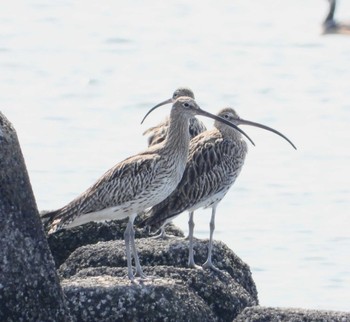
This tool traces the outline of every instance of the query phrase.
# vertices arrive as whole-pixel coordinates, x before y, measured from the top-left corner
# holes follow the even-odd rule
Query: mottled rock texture
[[[73,310],[72,315],[79,319],[83,313],[90,322],[102,315],[105,308],[91,309],[89,313],[79,310],[85,305],[77,304],[80,294],[90,294],[90,301],[94,302],[93,285],[97,283],[96,287],[100,290],[99,278],[118,278],[117,281],[125,281],[120,285],[114,285],[103,289],[103,294],[107,294],[116,301],[119,287],[124,288],[122,294],[129,299],[135,298],[135,291],[138,298],[143,298],[143,302],[133,302],[129,300],[123,300],[120,307],[114,309],[113,317],[120,316],[120,321],[140,318],[134,310],[143,312],[143,304],[147,304],[149,314],[144,320],[151,321],[163,320],[164,311],[158,312],[158,300],[168,307],[166,310],[169,321],[232,321],[246,306],[258,305],[257,291],[248,266],[243,262],[224,244],[220,242],[215,242],[213,256],[214,262],[223,272],[217,272],[209,270],[187,268],[188,241],[182,238],[174,237],[166,240],[149,238],[142,238],[135,240],[145,273],[152,278],[144,282],[136,281],[137,288],[125,278],[126,272],[125,245],[123,241],[111,241],[88,245],[76,249],[62,265],[59,270],[63,279],[64,291]],[[207,241],[195,240],[195,258],[198,264],[203,263],[207,255]],[[187,319],[193,313],[190,309],[185,316],[178,315],[178,311],[190,307],[186,304],[187,298],[192,302],[191,306],[196,313],[199,307],[201,312],[205,312],[204,316],[196,314]],[[154,300],[149,296],[154,293],[144,290],[151,288],[155,293],[162,292],[168,287],[166,298],[159,294],[157,300],[153,306],[149,304]],[[71,281],[76,287],[71,288]],[[184,296],[184,290],[189,294]],[[127,293],[132,291],[132,295]],[[124,312],[121,316],[120,311]]]
[[[168,281],[172,281],[176,287],[172,285],[172,290],[175,294],[172,296],[176,296],[178,286],[185,287],[191,293],[193,298],[197,298],[199,302],[205,304],[215,316],[215,320],[222,321],[230,321],[247,306],[256,305],[257,302],[239,283],[235,282],[229,274],[224,272],[220,273],[209,270],[195,269],[167,266],[154,266],[156,267],[145,266],[144,271],[151,279],[145,282],[151,284],[153,280],[158,283],[163,280]],[[125,276],[125,269],[121,268],[101,267],[84,269],[72,278],[88,278],[92,276],[103,276],[107,275],[121,277]],[[168,317],[174,316],[179,308],[176,308]],[[155,316],[156,312],[151,312],[151,316]]]
[[[101,241],[108,241],[118,239],[123,241],[124,233],[127,223],[127,219],[123,220],[117,220],[105,222],[91,222],[84,225],[78,226],[71,229],[64,229],[52,234],[48,235],[48,242],[56,264],[57,268],[65,261],[74,250],[82,246],[87,245],[94,244]],[[168,225],[166,231],[172,235],[179,236],[183,236],[183,233],[180,229],[173,225]],[[146,229],[142,229],[135,227],[135,238],[149,237],[149,233]],[[143,215],[136,218],[136,223],[143,219]]]
[[[344,312],[329,311],[315,310],[309,310],[297,308],[277,308],[254,306],[256,307],[248,307],[240,314],[234,319],[234,322],[302,322],[350,322],[350,313]]]
[[[75,249],[59,268],[59,273],[62,278],[62,285],[68,301],[74,321],[204,321],[285,322],[304,322],[319,321],[350,322],[349,313],[296,309],[265,308],[258,306],[257,290],[248,265],[239,258],[222,242],[214,241],[213,262],[223,271],[217,272],[212,270],[194,269],[187,268],[188,241],[183,238],[175,237],[164,240],[149,238],[145,231],[137,230],[136,244],[144,271],[150,278],[143,281],[138,279],[133,283],[127,280],[126,273],[125,245],[123,240],[95,242],[99,239],[94,238],[94,245],[83,242],[84,246]],[[195,261],[199,265],[205,262],[207,254],[207,240],[195,240]],[[123,237],[123,224],[110,222],[104,225],[110,225],[110,237],[115,236]],[[96,231],[103,230],[100,225],[85,226]],[[57,237],[57,243],[61,240]]]
[[[65,263],[61,265],[59,272],[62,277],[67,278],[74,275],[83,268],[107,266],[108,267],[121,267],[126,269],[125,247],[123,241],[111,241],[107,242],[102,242],[92,245],[83,246],[72,253]],[[188,241],[181,238],[176,237],[166,240],[147,238],[137,239],[136,244],[142,266],[164,266],[187,267],[188,247]],[[238,257],[222,242],[214,241],[213,262],[220,269],[227,272],[232,278],[248,291],[257,300],[257,291],[248,265],[246,264]],[[207,240],[195,240],[194,246],[195,254],[195,260],[198,265],[205,262],[207,254]]]
[[[63,293],[59,283],[54,264],[41,223],[22,154],[15,130],[5,117],[0,111],[0,321],[65,321],[69,320],[64,302]]]
[[[215,321],[216,317],[204,301],[188,288],[172,279],[160,279],[152,281],[146,281],[142,284],[134,283],[133,284],[124,278],[103,275],[94,277],[80,278],[75,277],[67,281],[62,282],[67,298],[69,299],[71,311],[75,321],[190,321]]]

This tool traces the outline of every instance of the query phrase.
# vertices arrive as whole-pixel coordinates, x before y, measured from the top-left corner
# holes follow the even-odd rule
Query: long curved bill
[[[201,109],[198,109],[197,111],[196,109],[197,115],[200,115],[208,117],[218,121],[224,123],[240,132],[243,135],[255,146],[255,144],[249,136],[242,130],[237,126],[234,124],[218,116],[205,111]],[[147,113],[142,120],[141,125],[147,116],[157,108],[161,106],[166,104],[173,103],[173,99],[172,98],[158,104],[150,109]]]
[[[240,124],[244,125],[248,125],[261,128],[272,132],[280,136],[286,140],[294,149],[297,149],[290,139],[289,139],[284,135],[280,132],[274,129],[259,123],[254,122],[246,120],[239,118],[238,120],[237,118],[237,123]]]
[[[157,108],[163,105],[170,104],[168,103],[172,103],[175,101],[171,98],[169,99],[168,99],[158,104],[149,110],[149,111],[144,117],[141,122],[142,125],[144,121],[151,112]]]
[[[255,146],[255,144],[249,136],[242,130],[237,126],[231,122],[230,122],[223,118],[219,116],[212,114],[201,109],[197,110],[195,111],[197,111],[197,115],[200,115],[208,117],[218,121],[224,123],[233,128],[239,132],[243,135]]]

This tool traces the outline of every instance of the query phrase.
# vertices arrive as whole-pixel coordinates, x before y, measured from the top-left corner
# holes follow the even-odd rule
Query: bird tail
[[[45,231],[48,232],[52,229],[53,223],[55,220],[59,212],[59,210],[54,210],[56,211],[43,211],[40,213],[40,217],[44,227]]]
[[[154,230],[158,229],[161,225],[157,226],[156,222],[153,217],[154,211],[154,207],[151,208],[143,212],[142,217],[143,219],[136,225],[140,228],[147,228],[153,231]]]
[[[138,227],[143,228],[147,228],[152,234],[152,232],[156,232],[165,224],[170,221],[178,215],[178,214],[173,215],[167,211],[166,207],[162,208],[157,205],[156,205],[145,212],[144,217],[144,218],[138,225]]]

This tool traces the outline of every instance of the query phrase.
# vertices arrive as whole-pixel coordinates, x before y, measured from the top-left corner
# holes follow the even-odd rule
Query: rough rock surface
[[[297,308],[277,308],[254,306],[256,307],[248,307],[240,314],[234,319],[234,322],[302,322],[350,322],[350,313],[346,312],[327,311],[317,310],[308,310]]]
[[[68,321],[68,317],[63,295],[53,261],[41,223],[22,154],[15,130],[6,118],[0,112],[0,251],[0,321]]]
[[[144,270],[149,278],[148,283],[152,283],[153,279],[157,282],[164,280],[171,280],[177,285],[184,287],[196,297],[201,298],[200,303],[204,302],[210,310],[214,313],[217,320],[222,321],[230,321],[247,306],[257,305],[257,302],[242,286],[235,282],[229,274],[225,272],[218,273],[211,270],[195,269],[166,266],[159,266],[153,267],[145,266]],[[121,277],[125,276],[125,269],[121,268],[101,267],[91,268],[81,270],[74,278],[88,278],[91,276],[103,276],[107,275]],[[172,312],[169,310],[169,317],[173,316],[177,309]],[[155,316],[156,312],[150,312],[151,316]],[[172,291],[176,293],[177,289],[173,287]]]
[[[103,289],[103,294],[107,294],[111,301],[118,301],[122,293],[125,298],[143,299],[142,303],[123,299],[119,307],[114,309],[112,316],[117,321],[139,319],[143,311],[143,305],[147,303],[148,315],[144,319],[150,321],[163,320],[164,311],[159,311],[158,300],[166,306],[167,318],[171,321],[232,321],[246,306],[258,305],[257,291],[248,266],[243,262],[224,244],[220,242],[214,242],[213,261],[223,271],[217,272],[212,270],[194,269],[187,268],[188,241],[183,238],[174,237],[165,240],[149,238],[135,239],[142,265],[147,276],[152,277],[141,284],[138,279],[136,283],[137,288],[130,282],[126,280],[126,272],[125,246],[123,241],[111,241],[88,245],[76,249],[60,267],[59,272],[63,280],[64,291],[73,310],[72,315],[79,320],[84,315],[88,322],[98,319],[109,310],[105,306],[92,309],[87,313],[83,303],[79,302],[79,295],[84,294],[83,300],[85,304],[87,295],[91,302],[99,302],[100,294],[95,295],[93,289],[100,291],[100,284],[101,278],[117,278],[116,282],[123,281],[120,285],[115,284]],[[205,261],[207,254],[207,241],[201,241],[195,240],[195,259],[199,265]],[[160,293],[155,303],[148,289],[152,289],[155,293],[163,292],[168,286],[172,286],[165,293],[165,299]],[[188,308],[187,297],[191,301],[194,311],[189,310],[185,316],[178,315],[178,311]],[[205,314],[197,314],[198,309]],[[74,285],[72,289],[71,281]],[[149,304],[154,302],[153,306]]]
[[[131,282],[124,278],[103,275],[101,276],[81,278],[75,277],[67,281],[62,282],[66,295],[69,300],[71,312],[75,321],[168,321],[215,321],[216,317],[204,301],[188,288],[172,279],[160,279],[152,281],[146,281],[141,284]]]
[[[71,254],[64,264],[62,264],[59,270],[61,277],[68,278],[74,275],[82,269],[92,267],[99,267],[103,266],[112,267],[121,267],[126,269],[125,246],[123,241],[110,241],[84,246],[79,248]],[[147,238],[136,239],[136,245],[142,266],[164,266],[187,267],[188,249],[188,241],[181,238],[174,237],[166,240]],[[244,287],[253,298],[257,301],[257,291],[249,267],[222,242],[215,241],[213,249],[213,263],[220,269],[227,272],[235,281]],[[202,264],[206,260],[207,254],[207,240],[195,240],[194,247],[196,264]]]
[[[249,267],[224,244],[218,241],[214,242],[213,261],[223,272],[217,272],[212,270],[194,269],[187,268],[188,241],[183,238],[175,237],[169,239],[137,238],[136,244],[144,271],[149,278],[144,281],[137,279],[133,284],[126,279],[125,245],[123,240],[102,242],[77,248],[58,269],[63,280],[62,284],[74,319],[88,321],[123,321],[127,320],[148,321],[213,321],[300,322],[319,321],[350,322],[349,313],[259,307],[257,292]],[[195,240],[195,261],[199,265],[206,261],[208,240]],[[140,232],[139,237],[147,236]]]
[[[100,241],[123,240],[124,236],[124,232],[127,224],[127,219],[123,220],[117,220],[106,222],[91,222],[84,225],[78,226],[71,229],[64,229],[52,234],[48,235],[48,242],[56,264],[57,268],[65,261],[74,250],[84,245],[95,244]],[[183,237],[183,233],[180,229],[173,225],[168,225],[166,232],[172,235]],[[146,229],[142,229],[135,227],[135,238],[149,237],[149,233]],[[142,220],[143,216],[138,216],[136,219],[136,223]]]

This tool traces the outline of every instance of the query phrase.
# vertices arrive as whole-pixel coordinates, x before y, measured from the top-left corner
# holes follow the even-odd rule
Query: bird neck
[[[221,134],[221,135],[224,139],[228,139],[232,140],[237,141],[237,142],[242,140],[242,136],[241,133],[234,129],[225,125],[216,123],[215,125],[217,125],[216,127]]]
[[[167,136],[164,145],[164,149],[169,149],[169,154],[173,154],[177,158],[181,158],[186,162],[188,154],[188,150],[190,138],[189,131],[189,118],[183,113],[177,111],[172,109],[170,116],[169,123],[169,128]]]
[[[329,12],[325,19],[324,23],[327,23],[334,20],[334,14],[335,10],[336,2],[335,0],[329,0],[330,7],[329,8]]]

